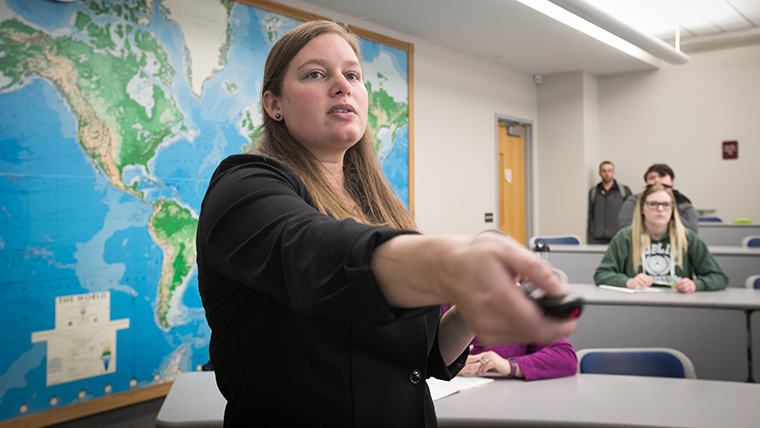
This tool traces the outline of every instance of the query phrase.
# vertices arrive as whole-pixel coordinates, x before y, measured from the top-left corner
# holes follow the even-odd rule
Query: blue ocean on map
[[[160,276],[162,254],[147,232],[147,215],[136,216],[134,198],[109,187],[106,178],[96,170],[80,149],[76,139],[59,137],[51,141],[50,134],[76,136],[75,120],[62,105],[48,104],[51,97],[58,97],[52,85],[37,78],[22,89],[0,95],[0,104],[22,106],[12,115],[0,114],[0,141],[3,178],[0,182],[1,205],[5,215],[2,225],[4,254],[18,255],[23,264],[4,269],[0,294],[0,330],[13,333],[4,337],[4,352],[0,353],[0,398],[3,404],[28,404],[30,412],[50,408],[46,401],[36,406],[19,387],[25,384],[45,384],[44,344],[31,344],[30,332],[54,329],[55,296],[88,293],[95,287],[111,289],[111,319],[130,318],[151,321],[117,333],[117,343],[123,346],[118,355],[118,364],[127,376],[115,374],[49,387],[47,393],[58,397],[77,396],[79,390],[103,390],[108,384],[117,392],[129,389],[129,380],[133,378],[152,384],[155,371],[165,363],[162,357],[152,362],[150,356],[169,356],[179,347],[188,346],[188,357],[196,347],[195,339],[185,345],[186,337],[199,338],[202,342],[200,356],[188,361],[188,368],[207,362],[208,331],[201,311],[190,315],[188,324],[174,329],[168,336],[153,322],[156,284]],[[89,242],[102,231],[109,215],[137,224],[117,231],[101,246],[104,270],[76,276],[79,264],[92,271],[93,259],[77,260],[78,247]],[[201,308],[197,289],[188,293],[187,307]],[[133,336],[143,338],[142,344],[150,343],[149,353],[132,346]],[[13,373],[8,371],[18,357],[27,354],[27,361]],[[116,266],[117,276],[110,276],[109,267]],[[76,227],[71,227],[71,219],[85,219],[76,223]],[[133,250],[151,249],[146,253]]]
[[[161,1],[151,2],[150,14],[135,13],[142,21],[128,25],[150,33],[165,52],[174,71],[170,85],[161,87],[174,101],[184,120],[162,142],[146,166],[127,165],[120,178],[127,187],[134,183],[142,198],[119,189],[80,143],[77,118],[60,87],[34,73],[0,92],[0,327],[4,344],[0,357],[0,421],[171,380],[178,372],[199,370],[208,360],[209,331],[198,290],[195,268],[172,300],[168,326],[158,319],[157,305],[164,253],[150,234],[149,225],[155,201],[169,200],[190,211],[196,219],[212,173],[224,157],[241,152],[250,142],[242,124],[247,110],[255,127],[260,121],[259,102],[264,61],[273,41],[268,39],[263,24],[280,36],[300,23],[296,20],[235,3],[227,20],[231,24],[224,68],[208,77],[199,96],[192,91],[187,71],[191,62],[180,25],[166,19]],[[32,334],[56,329],[56,297],[110,292],[110,321],[129,320],[129,328],[116,330],[116,342],[102,358],[103,367],[116,371],[48,386],[48,345],[44,342],[32,343]],[[22,22],[55,38],[70,37],[90,43],[90,35],[75,28],[76,14],[82,12],[99,26],[127,24],[122,14],[90,10],[85,3],[41,0],[0,0],[0,24],[14,14]],[[386,151],[383,168],[396,194],[408,205],[408,124],[393,127],[396,137]],[[363,61],[371,61],[383,52],[389,55],[399,76],[407,76],[407,52],[362,40]],[[116,0],[91,3],[110,7],[133,3]],[[0,73],[0,88],[7,77]],[[0,43],[0,58],[6,56]]]

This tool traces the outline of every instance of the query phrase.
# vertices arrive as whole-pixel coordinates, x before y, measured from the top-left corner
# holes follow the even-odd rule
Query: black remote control
[[[520,285],[527,297],[539,305],[545,314],[562,319],[575,319],[579,317],[582,311],[584,302],[582,298],[566,294],[553,296],[547,296],[542,290],[535,287],[530,283]]]

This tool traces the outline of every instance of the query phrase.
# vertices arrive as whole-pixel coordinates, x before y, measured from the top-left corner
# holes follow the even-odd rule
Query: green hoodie
[[[697,291],[726,289],[728,283],[728,279],[712,255],[704,242],[693,232],[687,229],[686,234],[688,245],[688,249],[683,258],[683,268],[676,265],[673,271],[677,277],[688,277],[694,281]],[[616,234],[611,241],[607,250],[594,275],[596,285],[608,285],[625,287],[627,280],[642,272],[644,266],[640,265],[637,272],[633,270],[632,249],[632,236],[631,227],[625,227]],[[661,239],[653,241],[649,249],[644,249],[648,265],[661,274],[669,274],[671,263],[675,255],[670,250],[670,239],[667,232]],[[648,275],[653,276],[650,271]]]

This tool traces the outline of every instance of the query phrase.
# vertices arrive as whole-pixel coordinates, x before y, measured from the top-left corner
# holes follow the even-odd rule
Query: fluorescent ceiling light
[[[689,57],[653,36],[645,34],[625,23],[609,15],[592,5],[581,0],[516,0],[531,8],[590,36],[621,51],[653,66],[659,67],[659,58],[675,64],[681,64],[687,62]]]
[[[728,1],[720,0],[586,0],[587,2],[627,23],[645,33],[656,34],[672,33],[677,27],[688,27],[711,22],[720,22],[724,17],[735,16],[737,12]]]

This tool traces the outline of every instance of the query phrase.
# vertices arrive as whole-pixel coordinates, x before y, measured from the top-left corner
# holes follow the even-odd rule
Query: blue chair
[[[760,275],[753,275],[749,277],[748,277],[745,283],[745,287],[749,289],[760,289]]]
[[[742,246],[751,248],[752,247],[760,247],[760,236],[756,235],[750,235],[752,236],[747,236],[742,239]]]
[[[698,217],[698,222],[720,223],[722,223],[722,219],[718,217]]]
[[[579,372],[590,374],[606,374],[644,376],[664,377],[696,379],[696,373],[692,362],[687,356],[678,350],[667,348],[596,348],[592,349],[585,349],[577,352]]]
[[[529,239],[529,244],[530,248],[535,247],[536,240],[543,240],[546,244],[550,245],[554,244],[559,245],[581,245],[581,238],[576,235],[557,235],[555,236],[535,236]]]

